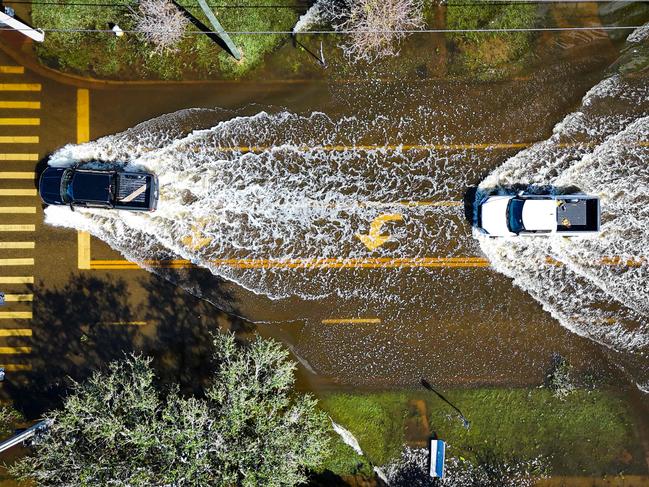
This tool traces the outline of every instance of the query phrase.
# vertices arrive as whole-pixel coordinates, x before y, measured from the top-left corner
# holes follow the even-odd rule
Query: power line
[[[448,3],[440,4],[444,6],[481,6],[504,5],[537,4],[583,3],[607,3],[611,0],[486,0],[482,2]],[[61,3],[58,1],[40,1],[32,2],[28,0],[8,0],[13,4],[47,5],[51,5],[63,7],[70,6],[93,7],[107,7],[134,6],[137,2],[127,3],[103,3],[81,2],[69,2]],[[302,3],[304,4],[262,5],[234,5],[208,4],[210,8],[231,9],[253,9],[288,8],[301,9],[309,7],[309,2]],[[625,3],[631,4],[636,3],[646,3],[646,0],[625,0]],[[183,7],[199,7],[199,4],[182,4]]]
[[[227,31],[232,35],[291,35],[295,34],[304,35],[348,35],[360,33],[392,34],[453,33],[502,33],[545,32],[578,31],[603,31],[634,30],[647,26],[577,26],[575,27],[547,27],[513,28],[473,29],[414,29],[392,30],[333,30],[301,31],[297,32],[291,31]],[[44,28],[39,31],[55,33],[106,33],[114,35],[114,31],[110,29],[54,28]],[[186,31],[187,35],[219,34],[218,31]],[[144,33],[144,30],[123,30],[124,33],[137,34]],[[4,27],[0,27],[0,31],[18,31],[30,29],[16,29]],[[174,33],[174,30],[156,30],[160,33]]]

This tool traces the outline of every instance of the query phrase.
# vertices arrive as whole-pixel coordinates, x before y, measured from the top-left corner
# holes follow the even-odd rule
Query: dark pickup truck
[[[105,170],[50,167],[45,169],[40,178],[39,187],[40,196],[44,203],[51,205],[67,205],[71,207],[100,208],[115,209],[135,211],[153,211],[157,208],[158,194],[158,181],[155,175],[142,172],[122,172],[114,170]]]

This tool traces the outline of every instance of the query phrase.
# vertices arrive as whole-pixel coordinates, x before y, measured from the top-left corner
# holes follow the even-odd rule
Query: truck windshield
[[[519,233],[525,229],[523,225],[522,215],[524,200],[514,198],[510,200],[507,209],[507,220],[508,226],[510,231],[514,233]]]
[[[60,189],[61,197],[65,203],[69,203],[73,201],[73,197],[72,192],[71,183],[74,172],[71,168],[64,171],[61,180],[61,185]]]

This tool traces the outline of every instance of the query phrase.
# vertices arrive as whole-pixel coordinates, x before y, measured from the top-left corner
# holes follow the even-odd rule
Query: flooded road
[[[55,153],[50,163],[60,165],[96,160],[152,170],[161,178],[161,198],[157,213],[145,215],[47,208],[45,223],[88,231],[122,255],[118,255],[93,239],[91,267],[97,271],[118,272],[141,266],[165,277],[214,304],[260,324],[259,331],[285,340],[304,367],[304,378],[314,387],[348,386],[379,387],[416,384],[422,375],[442,385],[537,384],[543,380],[555,352],[567,357],[579,369],[603,375],[620,365],[597,342],[577,336],[542,309],[545,302],[523,285],[513,286],[505,262],[472,235],[471,190],[518,152],[552,136],[554,124],[580,109],[584,95],[606,76],[605,69],[618,57],[609,43],[585,60],[561,59],[545,63],[527,77],[499,82],[445,81],[418,78],[308,82],[298,88],[291,84],[252,96],[258,103],[237,109],[248,85],[233,94],[196,90],[189,99],[174,99],[163,89],[146,116],[137,100],[143,93],[137,89],[122,90],[116,104],[113,92],[93,92],[93,137],[106,134],[105,138],[80,146],[69,146]],[[109,135],[158,113],[192,107],[152,119],[116,135]],[[585,144],[598,144],[597,133],[587,130]],[[634,93],[631,102],[641,112],[646,109]]]

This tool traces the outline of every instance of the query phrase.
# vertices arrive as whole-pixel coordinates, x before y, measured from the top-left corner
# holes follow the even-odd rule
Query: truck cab
[[[135,211],[152,211],[156,210],[159,193],[157,177],[153,174],[141,172],[125,172],[113,170],[97,170],[70,168],[48,167],[41,175],[39,183],[39,193],[44,203],[51,205],[67,205],[72,208],[77,207],[115,209]]]
[[[521,192],[516,195],[494,195],[485,197],[479,204],[478,213],[478,227],[484,234],[494,237],[541,236],[558,235],[572,237],[598,233],[600,229],[600,206],[598,197],[583,194],[561,195],[546,195],[526,194]]]

